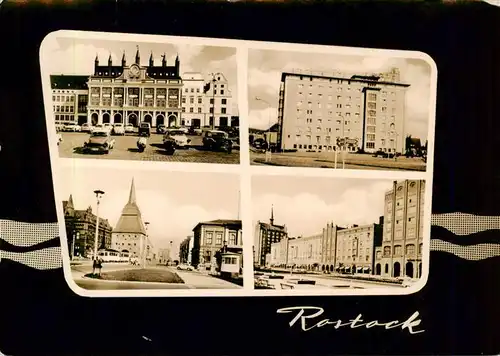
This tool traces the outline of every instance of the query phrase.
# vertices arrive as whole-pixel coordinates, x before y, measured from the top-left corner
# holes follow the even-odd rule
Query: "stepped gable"
[[[139,208],[136,202],[136,197],[134,180],[132,179],[128,202],[124,207],[121,215],[119,219],[116,228],[112,231],[115,233],[141,234],[146,235],[146,231],[145,226],[143,222],[141,213]]]

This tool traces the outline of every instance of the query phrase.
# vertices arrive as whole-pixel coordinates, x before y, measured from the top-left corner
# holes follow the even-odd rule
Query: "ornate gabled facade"
[[[131,257],[140,257],[143,244],[144,244],[148,257],[153,254],[152,245],[149,240],[144,223],[142,219],[142,215],[136,201],[136,196],[134,180],[132,180],[128,201],[124,207],[115,229],[113,230],[112,239],[112,248],[121,252],[129,252]]]
[[[100,123],[122,123],[137,126],[142,122],[148,122],[154,127],[161,124],[168,126],[179,126],[181,122],[181,113],[182,79],[179,73],[180,69],[180,62],[177,55],[174,65],[167,65],[166,54],[162,56],[161,64],[156,67],[152,52],[147,65],[141,64],[139,47],[136,53],[133,63],[128,64],[124,52],[120,65],[113,65],[111,55],[106,64],[101,64],[97,55],[94,64],[94,73],[90,76],[88,81],[89,97],[87,122],[94,125]]]
[[[63,210],[65,218],[66,231],[70,255],[73,256],[90,257],[93,253],[95,237],[96,223],[96,216],[92,211],[90,206],[85,210],[79,210],[75,209],[72,194],[69,199],[63,202]],[[107,219],[100,216],[99,221],[99,229],[98,248],[111,248],[112,228]]]

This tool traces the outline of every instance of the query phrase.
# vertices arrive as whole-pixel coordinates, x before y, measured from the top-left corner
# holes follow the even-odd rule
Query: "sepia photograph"
[[[254,241],[253,248],[255,289],[261,289],[310,291],[365,290],[372,289],[387,290],[404,290],[415,285],[423,275],[422,260],[422,246],[427,243],[426,224],[431,224],[425,208],[425,180],[399,180],[379,179],[272,176],[253,176],[252,183]]]
[[[73,165],[60,166],[59,183],[56,187],[57,196],[63,199],[62,203],[68,255],[71,268],[71,279],[81,288],[91,290],[236,289],[243,286],[243,260],[242,223],[239,217],[239,178],[236,174],[218,173],[202,173],[175,171],[156,171],[106,167],[77,166]]]
[[[408,54],[408,58],[393,57],[380,51],[357,49],[356,54],[348,54],[349,50],[344,48],[337,53],[311,53],[311,49],[298,52],[263,49],[249,49],[248,89],[250,158],[253,165],[262,165],[345,169],[425,171],[430,132],[429,125],[435,114],[431,104],[435,91],[435,66],[423,55]]]
[[[171,43],[167,40],[154,42],[141,41],[141,36],[121,34],[115,41],[108,35],[97,38],[62,32],[44,43],[41,58],[42,70],[50,75],[50,100],[46,100],[46,105],[51,105],[52,116],[47,121],[56,127],[59,155],[63,158],[92,158],[122,160],[165,161],[239,164],[239,120],[237,86],[236,48],[193,44],[188,41]]]

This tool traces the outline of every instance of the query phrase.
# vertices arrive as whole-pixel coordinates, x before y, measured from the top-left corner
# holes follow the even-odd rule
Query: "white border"
[[[203,296],[207,297],[268,296],[333,296],[408,295],[420,291],[427,282],[429,271],[432,189],[433,178],[435,118],[437,85],[437,67],[431,57],[422,52],[394,50],[264,42],[192,37],[180,37],[153,35],[141,35],[60,30],[51,33],[43,39],[40,49],[40,59],[43,91],[55,200],[60,232],[64,275],[69,286],[76,294],[87,297],[156,297]],[[139,42],[204,45],[236,48],[237,53],[238,89],[238,104],[240,116],[240,164],[202,164],[174,162],[161,162],[60,158],[52,110],[52,96],[49,73],[45,70],[45,63],[50,59],[46,46],[58,38],[63,38],[125,42],[134,41]],[[240,175],[241,192],[240,199],[240,217],[243,223],[244,267],[244,288],[220,290],[202,289],[140,290],[87,290],[78,286],[72,279],[62,203],[55,187],[59,185],[58,171],[60,166],[77,165],[81,167],[131,168],[149,170],[204,172],[223,172]],[[421,59],[431,66],[431,82],[429,106],[428,135],[428,158],[425,172],[370,170],[342,170],[294,167],[275,167],[249,166],[247,77],[248,49],[327,53],[340,55],[383,56],[395,58]],[[341,289],[295,290],[254,290],[253,261],[253,236],[254,230],[251,205],[251,177],[257,175],[299,175],[311,177],[350,178],[399,180],[410,179],[426,180],[425,205],[424,244],[422,254],[422,276],[419,281],[409,288],[378,288],[345,290]]]

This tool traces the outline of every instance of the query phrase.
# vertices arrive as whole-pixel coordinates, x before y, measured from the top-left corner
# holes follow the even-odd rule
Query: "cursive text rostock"
[[[341,320],[320,319],[319,317],[324,313],[324,309],[320,307],[308,306],[297,306],[295,307],[289,307],[278,309],[276,313],[294,313],[294,317],[289,323],[290,328],[300,320],[300,326],[303,331],[309,331],[315,328],[319,328],[327,326],[333,326],[333,328],[338,329],[344,327],[349,327],[352,329],[363,327],[369,329],[375,327],[383,327],[387,330],[390,329],[401,328],[402,330],[406,330],[411,334],[416,334],[424,332],[426,330],[414,330],[421,322],[418,311],[414,312],[407,320],[401,322],[397,320],[386,322],[379,322],[378,320],[366,322],[362,319],[362,314],[358,314],[357,318],[344,322]]]

